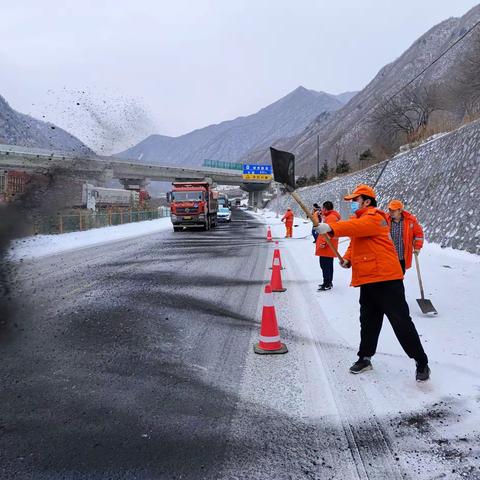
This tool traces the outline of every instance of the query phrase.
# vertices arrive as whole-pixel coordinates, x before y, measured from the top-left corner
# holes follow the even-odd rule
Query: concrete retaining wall
[[[386,209],[389,199],[397,198],[403,201],[407,210],[415,214],[424,228],[427,241],[480,254],[480,122],[477,121],[406,152],[398,155],[389,162],[376,188],[380,208]],[[329,200],[333,201],[335,208],[341,213],[343,218],[349,218],[349,204],[342,200],[344,194],[351,191],[358,183],[373,184],[384,164],[384,162],[364,170],[315,186],[299,189],[298,192],[308,205]],[[302,212],[289,196],[282,196],[271,202],[270,208],[276,208],[277,204],[281,211],[290,205],[298,216]]]

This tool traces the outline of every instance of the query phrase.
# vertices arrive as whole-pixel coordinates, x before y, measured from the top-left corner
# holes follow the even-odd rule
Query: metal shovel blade
[[[417,299],[417,302],[423,314],[432,314],[437,315],[438,313],[432,303],[429,299]]]
[[[417,275],[419,283],[420,291],[421,295],[421,299],[416,299],[423,314],[432,314],[437,315],[438,313],[433,305],[430,300],[426,299],[425,298],[422,279],[420,271],[420,267],[418,257],[418,253],[414,253]]]
[[[294,191],[295,187],[295,157],[293,153],[278,150],[270,146],[270,149],[274,179],[277,182],[285,185]]]

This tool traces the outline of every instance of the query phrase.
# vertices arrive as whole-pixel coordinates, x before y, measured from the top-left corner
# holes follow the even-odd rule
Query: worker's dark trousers
[[[361,340],[358,354],[360,358],[373,356],[376,352],[377,344],[382,325],[384,314],[389,319],[395,334],[406,354],[422,365],[428,363],[428,359],[423,349],[418,334],[409,314],[409,308],[405,298],[403,280],[393,280],[362,285],[360,289],[360,310]]]
[[[319,258],[320,266],[322,271],[323,277],[323,283],[326,284],[331,284],[333,280],[334,264],[334,258],[332,257],[324,257],[320,256]]]

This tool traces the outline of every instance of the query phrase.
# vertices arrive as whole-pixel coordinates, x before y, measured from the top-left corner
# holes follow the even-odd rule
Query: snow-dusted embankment
[[[376,188],[379,198],[381,208],[387,208],[388,201],[394,198],[399,198],[405,203],[406,209],[415,214],[424,226],[427,240],[442,245],[480,254],[480,210],[477,205],[480,194],[480,121],[476,121],[455,131],[434,139],[412,150],[398,155],[389,162]],[[316,186],[300,189],[299,193],[307,203],[322,202],[331,199],[344,218],[348,213],[348,204],[342,200],[345,193],[352,190],[359,183],[373,184],[385,164],[381,163],[370,168]],[[297,215],[301,211],[288,195],[280,198],[279,207],[283,211],[287,205],[293,207]],[[274,200],[270,208],[276,208],[278,202]]]
[[[74,232],[56,235],[40,235],[23,238],[12,242],[9,252],[9,257],[13,260],[36,258],[55,254],[86,247],[108,243],[137,237],[171,229],[171,225],[170,218],[160,218],[162,219],[151,220],[88,230],[80,232]]]

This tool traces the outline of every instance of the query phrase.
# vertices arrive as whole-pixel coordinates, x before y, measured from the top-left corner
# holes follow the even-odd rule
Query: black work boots
[[[430,372],[431,372],[429,367],[428,364],[422,365],[421,365],[417,363],[416,370],[416,381],[420,382],[424,382],[428,380],[430,377]]]
[[[358,374],[369,370],[372,370],[373,367],[369,358],[360,358],[349,368],[350,372],[354,374]]]
[[[372,363],[369,358],[363,357],[365,358],[360,358],[350,367],[349,371],[354,374],[362,373],[373,369]],[[424,382],[429,380],[431,371],[428,364],[416,364],[416,381],[420,382]]]

